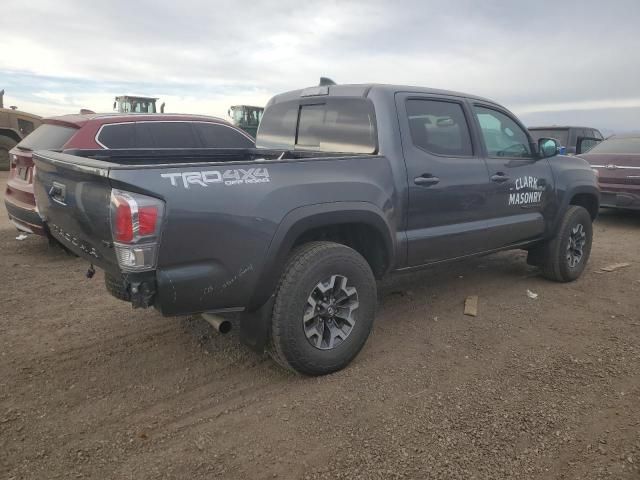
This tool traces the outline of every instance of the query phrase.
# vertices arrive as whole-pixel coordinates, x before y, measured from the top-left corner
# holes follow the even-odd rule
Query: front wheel
[[[541,259],[542,274],[549,279],[560,282],[568,282],[576,280],[583,272],[590,256],[593,232],[591,216],[585,208],[578,206],[569,206],[562,219],[556,236],[551,240],[542,246]]]
[[[346,246],[331,242],[313,242],[304,245],[295,250],[289,259],[276,294],[272,320],[270,355],[282,366],[307,375],[322,375],[343,369],[358,354],[369,336],[373,323],[377,299],[375,279],[368,263],[358,252]]]

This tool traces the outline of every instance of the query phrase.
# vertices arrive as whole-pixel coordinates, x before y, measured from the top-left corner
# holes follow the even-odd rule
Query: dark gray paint
[[[365,223],[378,231],[388,259],[388,270],[403,270],[496,250],[531,245],[552,236],[561,214],[577,192],[592,196],[597,208],[599,200],[595,177],[585,161],[568,157],[532,160],[502,158],[498,161],[487,158],[476,122],[469,121],[475,154],[472,158],[437,158],[411,146],[402,101],[409,96],[446,99],[462,103],[470,120],[472,102],[490,104],[508,112],[488,100],[457,93],[409,87],[359,85],[328,87],[333,97],[367,96],[375,105],[379,151],[377,155],[337,155],[288,152],[286,159],[277,160],[281,152],[249,149],[222,154],[215,150],[163,152],[154,156],[153,152],[116,151],[102,152],[103,160],[88,158],[93,152],[77,152],[73,155],[42,151],[34,155],[37,171],[35,190],[40,212],[48,222],[58,225],[74,239],[94,247],[100,258],[96,259],[71,244],[73,250],[106,270],[118,274],[108,223],[108,193],[111,187],[155,196],[167,202],[157,272],[127,276],[128,281],[142,280],[156,284],[155,306],[165,315],[229,309],[255,309],[271,296],[286,258],[296,238],[309,229],[344,223]],[[268,168],[270,183],[176,187],[160,174],[256,167]],[[534,206],[507,206],[508,195],[516,178],[533,175],[545,183],[544,202]],[[63,182],[72,193],[66,206],[53,203],[47,193],[54,181]],[[416,185],[413,179],[425,173],[436,175],[441,181],[433,186]],[[505,171],[511,179],[497,186],[490,178],[498,171]],[[301,97],[299,91],[276,96],[269,104]],[[258,155],[266,161],[254,161]]]

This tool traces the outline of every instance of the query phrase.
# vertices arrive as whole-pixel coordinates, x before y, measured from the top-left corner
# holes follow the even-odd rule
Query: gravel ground
[[[595,245],[589,267],[579,282],[555,285],[539,277],[520,252],[509,252],[392,279],[380,286],[380,308],[372,336],[353,364],[344,371],[318,379],[290,375],[240,344],[235,333],[220,337],[200,318],[163,318],[153,310],[135,310],[105,293],[101,272],[90,281],[83,277],[87,265],[33,236],[19,242],[2,208],[0,224],[0,478],[16,479],[91,478],[232,478],[387,479],[640,478],[640,214],[604,211],[595,226]],[[465,297],[479,295],[479,315],[475,318],[462,315]],[[632,265],[610,273],[598,273],[601,266],[626,261]],[[526,296],[527,289],[539,294],[535,300]]]

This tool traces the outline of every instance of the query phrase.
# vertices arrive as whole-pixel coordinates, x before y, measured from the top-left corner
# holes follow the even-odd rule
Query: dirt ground
[[[416,479],[543,479],[640,478],[640,214],[603,212],[596,225],[594,252],[584,277],[573,284],[553,284],[539,277],[520,252],[509,252],[389,280],[381,286],[379,315],[368,343],[349,369],[321,378],[307,378],[283,372],[266,357],[255,354],[239,343],[237,335],[218,336],[201,318],[163,318],[153,310],[135,310],[105,293],[101,272],[91,280],[84,278],[87,265],[33,236],[19,242],[3,208],[0,219],[0,478],[15,479],[91,478],[102,479],[190,478],[269,479],[273,478]],[[463,316],[464,298],[479,294],[479,316]],[[631,262],[631,266],[609,273],[598,273],[599,268],[617,262]],[[527,289],[539,294],[537,299],[528,298]]]

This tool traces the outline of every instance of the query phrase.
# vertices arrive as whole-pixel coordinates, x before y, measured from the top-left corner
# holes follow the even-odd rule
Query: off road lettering
[[[173,187],[183,186],[186,190],[192,187],[207,187],[213,184],[223,184],[227,186],[246,184],[267,183],[271,181],[267,168],[252,168],[248,169],[232,169],[220,171],[219,170],[197,171],[186,172],[164,173],[160,176],[169,180]]]

